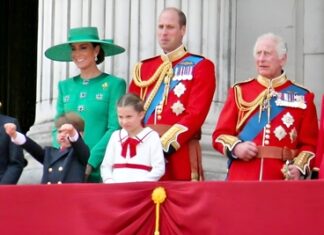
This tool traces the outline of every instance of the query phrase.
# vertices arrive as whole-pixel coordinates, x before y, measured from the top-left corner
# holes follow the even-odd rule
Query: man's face
[[[182,44],[182,40],[186,30],[186,26],[180,26],[179,19],[179,17],[176,11],[172,10],[167,10],[163,12],[162,12],[159,18],[159,21],[157,31],[157,35],[159,44],[165,53],[168,53],[176,49]]]
[[[262,39],[257,43],[256,48],[255,61],[258,74],[270,79],[275,78],[281,75],[283,67],[285,63],[287,58],[285,54],[280,58],[277,52],[275,42],[271,39]]]

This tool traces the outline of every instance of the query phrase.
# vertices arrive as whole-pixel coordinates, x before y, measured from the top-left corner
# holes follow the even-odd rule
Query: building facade
[[[158,0],[39,0],[38,50],[37,63],[37,91],[35,124],[31,128],[29,132],[30,136],[45,145],[51,144],[51,129],[55,112],[57,93],[57,85],[59,81],[77,74],[77,70],[72,63],[53,62],[44,57],[44,52],[48,47],[66,41],[68,28],[84,26],[98,26],[101,38],[111,38],[126,49],[125,53],[107,59],[101,68],[106,72],[111,73],[123,78],[129,83],[133,66],[140,60],[150,57],[160,53],[155,34],[158,15],[164,7],[171,6],[181,8],[187,16],[187,34],[184,42],[189,51],[209,58],[216,64],[217,88],[209,114],[203,127],[202,145],[203,153],[203,162],[207,180],[223,180],[226,174],[226,160],[213,150],[211,146],[211,134],[214,128],[221,108],[226,98],[228,88],[236,82],[255,76],[255,72],[252,51],[255,40],[260,34],[271,32],[278,34],[287,40],[288,46],[288,62],[286,69],[288,77],[307,87],[316,94],[316,104],[319,110],[321,96],[324,90],[324,84],[321,80],[324,69],[324,30],[322,26],[324,19],[324,1],[320,0],[307,1],[303,0]],[[28,157],[29,163],[20,180],[21,183],[38,183],[41,173],[41,166]]]

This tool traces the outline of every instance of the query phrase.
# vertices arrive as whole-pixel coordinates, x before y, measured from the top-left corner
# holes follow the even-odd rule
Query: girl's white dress
[[[165,162],[159,134],[147,126],[135,137],[133,137],[138,143],[132,151],[130,145],[124,147],[124,157],[122,153],[122,145],[126,145],[126,142],[129,137],[127,131],[123,129],[115,131],[110,138],[103,161],[101,165],[101,176],[104,183],[123,182],[157,181],[162,177],[165,171]]]

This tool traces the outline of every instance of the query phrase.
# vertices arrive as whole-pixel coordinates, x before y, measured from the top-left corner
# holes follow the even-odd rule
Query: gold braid
[[[235,101],[238,107],[240,112],[236,127],[236,130],[239,130],[240,128],[246,120],[255,109],[259,107],[262,108],[262,106],[267,96],[268,98],[268,91],[267,89],[260,93],[257,98],[250,102],[246,102],[244,99],[243,101],[242,92],[239,86],[235,86],[234,88],[235,96]]]
[[[146,100],[144,106],[144,110],[146,111],[150,105],[158,90],[163,80],[164,82],[164,79],[167,84],[165,85],[168,86],[171,79],[173,75],[172,64],[168,59],[161,64],[155,72],[152,77],[145,81],[142,81],[141,76],[141,67],[142,63],[139,63],[135,65],[133,72],[133,80],[136,86],[140,87],[141,89],[140,96],[142,100],[144,100],[146,95],[147,89],[147,88],[155,82],[157,82],[156,83],[150,94]],[[168,94],[164,94],[163,97],[164,97]],[[164,78],[168,77],[168,79]],[[142,90],[145,89],[144,91]]]

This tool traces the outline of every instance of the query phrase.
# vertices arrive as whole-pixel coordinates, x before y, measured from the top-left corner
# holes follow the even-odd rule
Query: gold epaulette
[[[180,147],[180,145],[177,140],[178,136],[182,133],[186,132],[188,129],[188,128],[184,126],[179,124],[175,124],[162,135],[161,138],[162,147],[165,152],[168,152],[171,144],[175,150],[178,150]]]
[[[215,142],[221,143],[223,146],[223,153],[226,154],[226,149],[232,151],[235,146],[239,143],[242,142],[240,139],[235,136],[223,134],[216,138]]]
[[[302,151],[297,155],[298,156],[294,158],[293,163],[302,173],[304,175],[310,171],[309,166],[311,159],[313,159],[315,156],[316,155],[312,152],[306,151]]]
[[[234,84],[232,87],[245,83],[248,83],[254,80],[256,78],[252,77],[245,80],[241,81],[238,81],[235,83]]]

